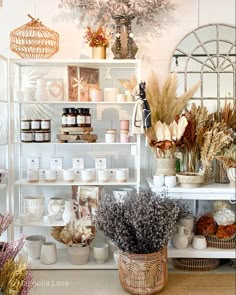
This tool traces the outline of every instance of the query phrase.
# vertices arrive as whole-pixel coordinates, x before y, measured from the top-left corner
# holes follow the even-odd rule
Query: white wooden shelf
[[[180,199],[180,198],[184,199],[195,200],[227,200],[236,201],[235,188],[236,187],[229,185],[231,184],[221,184],[215,183],[207,185],[204,185],[200,187],[196,188],[183,188],[179,186],[177,186],[173,188],[169,188],[165,186],[161,187],[156,187],[153,182],[152,178],[147,178],[147,181],[149,186],[153,192],[159,193],[165,189],[168,190],[169,194],[170,194],[171,198],[176,199]]]
[[[14,144],[31,145],[41,145],[39,144],[46,145],[80,145],[99,145],[125,145],[129,146],[131,145],[135,145],[138,143],[136,142],[129,142],[125,143],[119,142],[110,143],[104,142],[90,142],[92,143],[86,142],[71,142],[67,143],[55,142],[28,142],[30,143],[24,142],[17,142]]]
[[[96,263],[96,262],[91,254],[90,258],[88,263],[81,265],[75,265],[71,264],[69,260],[65,249],[62,250],[57,250],[57,262],[54,264],[46,265],[41,263],[39,259],[35,260],[31,260],[29,261],[30,269],[48,269],[46,270],[55,269],[72,269],[97,270],[101,269],[106,270],[113,269],[117,269],[117,266],[116,266],[113,258],[110,258],[109,260],[102,264]]]
[[[63,104],[84,105],[134,105],[135,103],[135,101],[126,101],[122,102],[114,101],[103,101],[99,102],[87,101],[66,101],[68,100],[56,101],[42,100],[40,101],[33,100],[31,101],[14,101],[14,103],[27,104]]]
[[[21,226],[44,227],[62,226],[66,225],[64,224],[66,223],[62,220],[58,220],[51,222],[49,222],[47,216],[43,216],[43,218],[39,220],[35,221],[31,221],[21,222],[19,218],[15,219],[14,221],[14,225],[17,226]]]
[[[133,186],[137,185],[137,183],[135,179],[129,179],[128,181],[124,182],[111,181],[105,182],[94,181],[90,182],[74,181],[73,182],[59,181],[48,183],[50,182],[41,181],[33,183],[28,182],[28,180],[26,179],[20,179],[15,182],[15,185],[34,186],[70,186],[74,185],[83,186],[89,185],[90,186],[124,186],[128,185]]]
[[[168,249],[168,258],[223,258],[227,258],[231,259],[236,258],[236,250],[234,249],[221,249],[209,247],[205,249],[201,250],[197,250],[188,245],[188,248],[182,250],[178,249],[173,246],[169,246]]]

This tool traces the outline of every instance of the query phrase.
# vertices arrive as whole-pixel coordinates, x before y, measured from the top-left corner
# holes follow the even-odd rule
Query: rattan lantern
[[[28,14],[31,19],[31,21],[20,27],[14,30],[10,34],[10,49],[21,57],[23,58],[36,59],[50,58],[52,56],[59,50],[59,35],[58,33],[43,25],[39,20],[34,18]]]

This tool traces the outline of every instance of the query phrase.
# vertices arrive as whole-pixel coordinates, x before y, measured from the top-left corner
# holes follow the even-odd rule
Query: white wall
[[[166,22],[166,26],[164,30],[159,31],[155,36],[150,36],[147,32],[143,32],[143,36],[147,37],[148,41],[141,38],[142,33],[138,27],[133,28],[139,50],[137,57],[143,59],[143,76],[145,77],[147,72],[153,69],[157,72],[160,82],[163,82],[169,70],[169,62],[173,51],[181,39],[191,31],[202,25],[210,23],[225,23],[235,25],[235,0],[171,0],[176,4],[176,8],[172,14],[161,19]],[[3,0],[3,7],[0,11],[0,54],[10,57],[16,57],[9,49],[9,35],[12,30],[24,24],[30,20],[27,16],[28,13],[34,16],[39,17],[43,24],[57,31],[60,35],[60,51],[52,58],[77,58],[90,57],[90,50],[83,40],[84,28],[79,26],[70,18],[66,21],[59,20],[59,15],[61,11],[57,7],[61,0]],[[148,154],[143,164],[146,167]],[[143,154],[147,154],[147,150],[144,146]],[[108,57],[112,58],[112,54],[108,52]],[[145,170],[149,174],[150,167]]]

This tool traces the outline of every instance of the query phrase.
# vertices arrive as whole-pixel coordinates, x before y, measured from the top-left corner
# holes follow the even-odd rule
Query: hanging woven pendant
[[[50,58],[52,56],[59,50],[59,35],[58,33],[43,25],[39,20],[34,18],[28,14],[31,19],[31,21],[20,27],[14,30],[10,34],[10,49],[21,57],[23,58],[36,59]]]

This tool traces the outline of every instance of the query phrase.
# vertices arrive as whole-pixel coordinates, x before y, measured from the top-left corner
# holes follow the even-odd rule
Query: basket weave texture
[[[220,261],[219,259],[199,258],[173,258],[172,260],[172,264],[173,264],[175,268],[188,271],[207,271],[212,270],[218,267],[220,263]]]
[[[131,294],[140,295],[148,295],[155,294],[161,291],[167,284],[168,275],[167,262],[167,249],[165,248],[161,251],[149,254],[132,254],[121,252],[119,256],[119,274],[120,282],[123,288]]]
[[[50,58],[53,55],[59,50],[59,34],[56,32],[45,26],[37,19],[35,19],[28,15],[32,20],[24,25],[14,30],[10,34],[10,49],[21,57],[23,58],[36,59]]]
[[[208,247],[211,247],[223,249],[236,249],[236,236],[233,237],[228,239],[220,239],[215,236],[206,236],[207,244]]]

